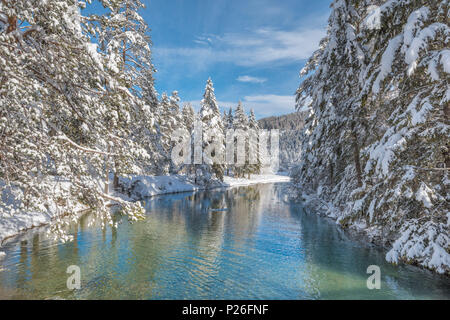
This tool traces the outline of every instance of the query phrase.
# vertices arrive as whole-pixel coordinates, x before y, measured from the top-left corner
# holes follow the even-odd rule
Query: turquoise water
[[[63,299],[418,299],[450,299],[450,279],[410,266],[395,266],[385,263],[383,251],[351,240],[331,222],[312,213],[306,212],[300,205],[289,202],[285,194],[286,184],[268,184],[215,191],[161,196],[146,201],[147,219],[133,224],[123,221],[116,230],[102,230],[92,216],[86,216],[70,229],[75,237],[73,242],[63,244],[46,239],[44,230],[38,230],[5,245],[6,256],[0,263],[0,298]],[[69,276],[66,272],[69,265],[79,265],[81,272],[81,290],[67,290],[66,281]],[[381,290],[368,290],[366,283],[369,276],[366,272],[369,265],[378,265],[381,270]]]

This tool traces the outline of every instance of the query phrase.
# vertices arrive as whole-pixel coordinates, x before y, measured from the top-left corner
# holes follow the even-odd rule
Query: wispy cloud
[[[214,35],[203,35],[205,36],[200,36],[195,39],[194,42],[195,43],[202,45],[211,45],[213,41]]]
[[[154,53],[158,60],[177,62],[193,62],[207,66],[213,63],[221,63],[226,62],[241,66],[253,67],[262,65],[290,63],[308,58],[318,46],[320,40],[325,34],[324,28],[311,28],[287,31],[272,29],[259,29],[246,33],[228,33],[221,36],[210,36],[199,37],[194,41],[197,45],[192,47],[164,48],[155,48]]]
[[[240,82],[253,83],[263,83],[267,81],[267,79],[263,78],[249,76],[245,75],[246,76],[239,76],[236,80]]]

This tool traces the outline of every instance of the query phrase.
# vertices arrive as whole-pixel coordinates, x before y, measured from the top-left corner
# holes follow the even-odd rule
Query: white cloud
[[[239,76],[236,80],[240,82],[257,83],[263,83],[267,81],[267,79],[263,78],[249,76],[245,75],[246,76]]]
[[[259,29],[246,33],[228,33],[221,36],[215,36],[211,35],[200,37],[194,42],[199,45],[194,47],[163,48],[154,47],[154,53],[157,60],[187,63],[188,62],[203,65],[226,62],[235,64],[239,66],[250,66],[267,65],[271,63],[284,64],[306,59],[317,49],[320,39],[326,35],[324,28],[311,28],[287,31],[271,29]]]

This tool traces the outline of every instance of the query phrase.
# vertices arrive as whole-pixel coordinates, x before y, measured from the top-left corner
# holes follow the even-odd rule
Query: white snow
[[[389,43],[385,51],[382,56],[381,62],[380,71],[373,85],[373,93],[378,93],[380,89],[380,83],[388,76],[392,69],[392,65],[395,57],[396,52],[399,48],[402,41],[402,35],[400,34],[389,41]]]
[[[427,19],[430,11],[428,7],[423,7],[419,9],[411,13],[411,14],[408,18],[408,20],[404,28],[404,40],[405,46],[409,46],[413,40],[415,35],[416,27],[419,26],[419,27],[423,25],[423,21]],[[406,47],[404,47],[405,51]]]
[[[446,50],[448,49],[441,51],[441,65],[442,65],[444,70],[446,73],[450,73],[450,50]]]
[[[370,220],[368,221],[372,222],[374,221],[373,218],[375,217],[373,217],[375,205],[376,203],[376,199],[373,199],[370,204],[368,211],[369,211],[369,218]]]
[[[416,96],[408,107],[406,112],[409,112],[411,115],[411,123],[414,127],[418,124],[423,123],[426,121],[426,117],[429,112],[433,109],[433,107],[429,102],[427,99],[423,102],[422,106],[419,111],[417,111],[417,107],[419,100],[419,96],[420,95]]]
[[[100,69],[103,70],[103,65],[102,63],[100,54],[98,52],[98,45],[94,43],[86,43],[85,48],[86,46],[86,49],[93,60]]]
[[[58,216],[59,212],[58,208],[54,202],[49,198],[46,202],[38,206],[39,210],[25,211],[21,202],[22,193],[18,188],[6,186],[4,182],[0,180],[0,197],[1,201],[0,205],[3,209],[0,214],[0,247],[5,239],[16,235],[27,230],[37,227],[49,224],[54,219]],[[60,178],[54,178],[56,179],[46,181],[51,184],[53,189],[62,194],[68,188],[70,188],[70,182]],[[86,209],[81,204],[75,204],[72,209],[76,212]]]
[[[434,58],[430,60],[430,62],[428,66],[428,72],[433,80],[438,81],[440,80],[439,74],[437,68],[437,63],[438,57],[434,57]]]
[[[368,14],[366,17],[363,21],[363,26],[368,29],[371,30],[379,29],[381,25],[381,8],[375,5],[373,5],[368,7],[367,12],[368,10]]]
[[[286,175],[278,174],[262,174],[260,175],[251,175],[250,179],[243,178],[239,178],[225,177],[224,180],[224,187],[231,187],[249,185],[269,183],[284,182],[290,182],[290,177]]]
[[[409,65],[408,70],[408,75],[411,75],[414,71],[417,65],[417,60],[419,56],[420,51],[427,48],[427,41],[434,39],[439,30],[444,33],[449,34],[450,32],[450,28],[444,24],[440,23],[434,23],[429,26],[421,30],[417,35],[411,42],[407,49],[405,51],[405,62]]]
[[[448,273],[450,269],[450,254],[445,250],[450,244],[448,233],[445,230],[445,224],[429,221],[425,223],[420,223],[417,219],[405,224],[402,229],[401,236],[394,242],[392,249],[386,254],[386,260],[393,263],[398,263],[401,259],[409,261],[416,260],[422,265],[435,270],[439,273]]]
[[[7,238],[11,237],[26,230],[43,225],[48,224],[54,216],[51,214],[39,212],[26,212],[20,211],[20,212],[13,214],[9,216],[0,216],[0,243]]]
[[[184,176],[180,175],[162,176],[141,176],[133,176],[129,178],[121,178],[120,181],[125,190],[129,190],[131,198],[136,200],[163,194],[187,192],[195,191],[201,189],[201,188],[193,183]]]
[[[427,208],[431,208],[433,205],[431,200],[429,196],[430,192],[432,195],[432,190],[422,182],[420,187],[416,193],[416,200],[423,203],[423,205]]]
[[[3,203],[13,204],[14,208],[7,214],[0,215],[0,245],[7,238],[12,237],[20,233],[33,228],[49,224],[57,217],[57,211],[50,203],[49,208],[46,212],[27,212],[20,209],[20,203],[17,202],[13,192],[7,188],[1,195]],[[170,176],[136,176],[129,178],[121,178],[121,183],[125,188],[131,191],[130,197],[135,200],[165,194],[187,192],[192,192],[203,189],[203,187],[196,185],[184,176],[180,175],[172,175]],[[218,187],[228,188],[238,186],[243,186],[266,183],[285,182],[291,181],[288,175],[266,174],[260,175],[251,175],[251,179],[225,177],[224,183],[219,184]],[[80,206],[78,210],[85,209]]]
[[[406,134],[406,129],[402,128],[399,132],[393,133],[393,128],[390,128],[385,134],[379,143],[374,145],[369,148],[370,160],[372,161],[368,161],[364,171],[367,173],[375,166],[375,170],[379,173],[385,176],[389,175],[389,168],[390,164],[394,158],[396,151],[402,150],[407,140],[404,138],[404,134]]]
[[[198,185],[183,175],[171,175],[169,176],[133,176],[129,178],[121,178],[121,183],[124,187],[125,190],[129,190],[131,198],[136,200],[151,197],[156,195],[197,191],[205,188]],[[266,183],[285,182],[289,182],[290,180],[289,176],[280,174],[263,174],[261,175],[251,175],[251,179],[243,178],[236,178],[225,176],[223,183],[217,184],[217,187],[221,187],[225,188],[239,186],[243,186]]]

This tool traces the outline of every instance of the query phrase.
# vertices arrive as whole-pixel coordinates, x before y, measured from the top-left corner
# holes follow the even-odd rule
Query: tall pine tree
[[[225,149],[224,142],[224,129],[220,112],[216,99],[212,80],[209,78],[206,85],[205,90],[201,104],[201,108],[199,113],[202,124],[203,142],[203,160],[204,164],[211,167],[212,172],[219,180],[223,181],[224,171],[225,166],[224,165]]]

